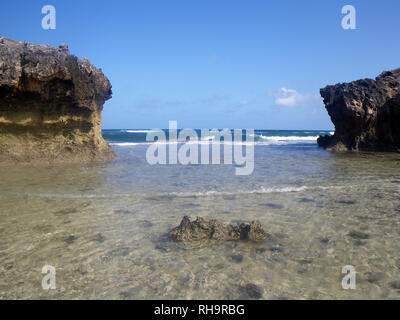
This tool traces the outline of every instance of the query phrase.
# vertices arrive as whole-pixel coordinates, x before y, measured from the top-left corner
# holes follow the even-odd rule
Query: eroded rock
[[[0,37],[0,163],[13,162],[78,162],[101,161],[110,159],[114,157],[114,153],[111,148],[104,140],[101,133],[101,112],[105,101],[112,97],[111,85],[100,69],[95,68],[86,58],[80,59],[69,53],[68,45],[61,45],[57,48],[47,45],[40,45],[21,42]]]
[[[337,84],[333,86],[328,86],[320,90],[321,95],[331,120],[335,126],[335,134],[332,136],[326,136],[318,138],[318,145],[328,150],[335,151],[400,151],[400,68],[395,70],[384,72],[375,79],[365,79],[347,83]]]
[[[246,224],[242,223],[240,226],[227,225],[217,220],[206,220],[198,216],[195,221],[191,222],[189,216],[184,216],[179,226],[169,232],[169,236],[175,241],[182,241],[215,240],[246,240],[259,241],[268,238],[269,236],[263,229],[259,221],[254,221],[250,224]]]

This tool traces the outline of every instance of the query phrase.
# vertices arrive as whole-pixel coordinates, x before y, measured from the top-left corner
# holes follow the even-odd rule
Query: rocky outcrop
[[[0,163],[15,162],[76,162],[101,161],[113,158],[114,153],[111,148],[104,140],[101,133],[101,114],[104,102],[112,97],[111,85],[100,69],[96,69],[86,58],[80,59],[70,54],[67,45],[61,45],[57,48],[47,45],[39,45],[16,41],[0,37]]]
[[[184,241],[217,240],[244,240],[259,241],[268,238],[269,236],[263,229],[259,221],[254,221],[250,224],[245,224],[243,223],[239,226],[226,225],[217,220],[210,220],[208,221],[198,216],[195,221],[191,222],[188,216],[184,216],[179,226],[170,231],[169,235],[173,241]]]
[[[335,134],[330,137],[325,136],[318,139],[318,144],[328,150],[337,151],[344,151],[348,150],[359,151],[400,151],[400,68],[395,70],[384,72],[375,79],[367,79],[324,87],[320,92],[330,117],[335,127]]]

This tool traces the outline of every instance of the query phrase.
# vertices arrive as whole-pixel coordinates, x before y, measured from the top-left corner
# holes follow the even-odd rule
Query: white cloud
[[[318,95],[312,95],[308,94],[304,95],[292,89],[282,88],[281,89],[272,93],[273,98],[276,105],[287,107],[295,107],[302,106],[315,105],[316,103],[321,101],[321,97]]]

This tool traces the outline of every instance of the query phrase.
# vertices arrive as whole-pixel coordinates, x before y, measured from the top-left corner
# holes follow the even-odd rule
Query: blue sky
[[[376,76],[382,71],[400,67],[398,32],[400,28],[400,0],[341,1],[333,0],[281,0],[277,1],[257,0],[143,0],[137,1],[59,0],[35,1],[7,0],[1,2],[0,19],[0,35],[18,40],[39,43],[47,43],[57,46],[62,43],[68,43],[71,52],[79,57],[88,57],[93,64],[102,69],[113,85],[113,98],[105,104],[103,115],[103,128],[166,128],[169,120],[178,120],[179,127],[205,128],[332,129],[332,125],[319,97],[319,88],[329,84]],[[355,6],[357,14],[357,30],[344,30],[341,26],[341,8],[348,4]],[[57,30],[43,30],[41,26],[42,15],[41,8],[48,3],[56,7]]]

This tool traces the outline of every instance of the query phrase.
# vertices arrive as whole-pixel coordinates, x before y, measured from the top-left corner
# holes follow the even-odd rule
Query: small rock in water
[[[245,224],[243,223],[239,226],[226,225],[217,220],[210,220],[208,221],[198,216],[195,221],[191,222],[189,217],[185,216],[182,220],[179,226],[170,231],[169,234],[170,238],[175,241],[188,241],[211,240],[244,240],[259,241],[270,237],[263,229],[260,222],[256,221],[251,222],[251,224]]]
[[[249,283],[244,286],[240,286],[239,289],[240,292],[247,295],[250,298],[254,299],[258,299],[262,298],[264,291],[264,289],[259,286],[256,285],[251,283]]]
[[[241,263],[243,260],[243,256],[241,255],[232,255],[231,258],[234,262],[239,263]]]
[[[285,250],[283,248],[277,247],[273,247],[269,249],[271,252],[282,252]]]
[[[75,235],[71,235],[67,237],[64,241],[68,244],[72,244],[77,238]]]
[[[166,248],[160,245],[156,245],[155,248],[157,250],[164,253],[168,251]]]
[[[259,206],[262,206],[267,207],[273,209],[282,209],[285,207],[282,205],[270,203],[265,203],[263,204],[259,204]]]
[[[335,202],[341,204],[350,205],[354,204],[357,202],[350,200],[351,201],[344,200],[340,200]]]
[[[314,202],[314,200],[313,199],[305,198],[301,198],[299,201],[299,202],[306,203],[310,202]]]
[[[354,241],[354,244],[357,246],[362,246],[366,244],[366,242],[364,241],[362,241],[358,239]]]
[[[400,290],[400,281],[398,280],[394,281],[390,283],[391,288],[398,290]]]
[[[354,239],[360,239],[362,240],[369,239],[369,235],[365,233],[357,231],[351,231],[348,235]]]
[[[320,242],[324,244],[328,244],[330,241],[330,239],[326,237],[323,238],[322,239],[321,237]]]
[[[311,258],[300,258],[302,259],[298,259],[297,262],[301,264],[311,264],[313,263],[313,259]]]

